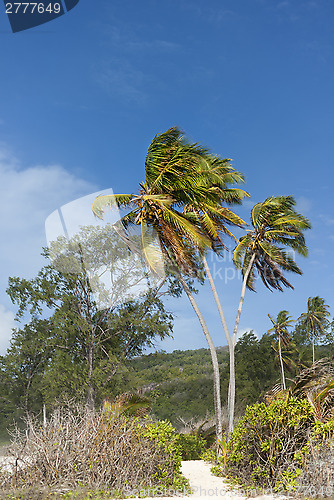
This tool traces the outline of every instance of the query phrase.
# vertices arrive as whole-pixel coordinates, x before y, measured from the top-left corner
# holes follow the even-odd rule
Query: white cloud
[[[0,192],[0,227],[2,243],[0,253],[2,264],[2,269],[6,268],[6,273],[29,271],[36,272],[33,264],[38,258],[42,246],[45,246],[44,223],[47,216],[54,210],[63,204],[83,195],[91,192],[97,188],[82,179],[76,177],[59,165],[53,165],[45,166],[39,165],[26,168],[8,152],[4,148],[0,148],[0,175],[1,179]]]
[[[44,223],[49,214],[60,206],[77,198],[97,190],[97,186],[77,177],[59,165],[46,165],[24,166],[4,145],[0,145],[0,232],[1,236],[0,257],[1,261],[0,278],[0,300],[7,308],[10,304],[9,299],[5,292],[9,276],[18,276],[30,278],[36,274],[44,262],[40,254],[43,246],[46,246]],[[1,330],[2,336],[8,337],[10,329]],[[8,312],[6,316],[8,325]]]
[[[257,332],[257,331],[250,327],[248,327],[244,328],[238,329],[237,334],[237,342],[245,333],[249,333],[252,332],[259,340],[259,336]]]
[[[9,343],[9,339],[11,335],[12,330],[15,326],[14,314],[12,311],[8,310],[0,303],[0,353],[4,353],[8,347]]]

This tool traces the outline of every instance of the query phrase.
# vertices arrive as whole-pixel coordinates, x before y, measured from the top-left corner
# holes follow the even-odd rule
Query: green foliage
[[[283,488],[288,490],[295,489],[297,480],[301,473],[300,464],[303,460],[308,439],[308,431],[314,422],[312,406],[305,400],[290,397],[277,399],[267,406],[263,402],[247,408],[245,415],[239,423],[228,444],[228,453],[226,465],[227,474],[238,478],[244,482],[255,486],[272,487],[277,490]]]
[[[324,299],[318,296],[313,297],[309,297],[307,305],[307,312],[301,314],[300,319],[299,317],[300,324],[304,326],[306,330],[307,336],[315,335],[319,337],[325,333],[325,330],[329,325],[328,319],[329,315],[329,306],[326,304]]]
[[[176,351],[169,353],[160,352],[138,357],[129,361],[127,365],[128,370],[123,375],[123,383],[119,387],[120,393],[128,390],[139,391],[149,395],[152,399],[152,412],[158,419],[168,419],[176,428],[181,429],[180,417],[187,422],[193,419],[205,419],[208,412],[213,415],[213,404],[212,371],[210,353],[207,349]],[[241,337],[236,345],[236,405],[238,413],[243,412],[247,404],[254,404],[279,378],[279,369],[274,362],[271,336],[266,334],[259,340],[251,331]],[[229,372],[229,364],[228,347],[217,348],[217,353],[221,378],[221,385],[223,397],[222,403],[224,404],[224,396],[227,392]]]
[[[309,220],[295,211],[296,202],[292,196],[277,196],[267,198],[264,202],[255,204],[251,212],[251,220],[253,228],[240,238],[237,246],[234,251],[233,260],[237,268],[242,270],[243,277],[247,275],[247,287],[255,291],[255,280],[257,273],[267,288],[283,291],[283,286],[293,288],[293,287],[284,276],[285,271],[302,274],[301,270],[289,252],[284,247],[292,248],[296,253],[306,257],[308,253],[303,232],[311,227]]]
[[[20,417],[27,412],[39,412],[45,403],[49,411],[55,402],[73,398],[77,401],[84,401],[91,406],[124,391],[119,390],[119,384],[124,372],[126,361],[141,354],[144,348],[152,347],[156,338],[163,339],[172,332],[172,315],[166,311],[162,302],[155,292],[149,291],[141,298],[102,310],[98,307],[91,289],[90,282],[84,268],[78,273],[63,273],[50,265],[45,265],[34,279],[9,278],[8,292],[13,302],[18,305],[17,319],[23,318],[29,321],[26,325],[14,331],[7,354],[0,358],[0,425],[7,426],[11,419]],[[94,234],[96,239],[100,233]]]
[[[160,264],[168,263],[187,276],[198,276],[200,269],[198,265],[198,253],[211,248],[218,251],[222,246],[220,236],[222,232],[231,235],[226,226],[235,224],[240,227],[244,224],[241,218],[221,205],[239,203],[247,194],[243,190],[229,187],[244,181],[243,175],[232,167],[229,159],[224,159],[210,153],[209,150],[199,145],[188,142],[181,130],[173,126],[165,132],[155,136],[149,147],[145,162],[146,180],[141,183],[139,193],[135,195],[110,195],[97,197],[93,204],[93,211],[96,216],[102,218],[106,208],[115,205],[129,208],[129,212],[121,219],[125,228],[135,224],[141,226],[141,239],[145,240],[149,228],[155,230],[161,247],[159,263],[159,251],[152,256],[149,250],[152,245],[144,245],[143,253],[147,263],[157,273]]]
[[[210,354],[206,349],[178,351],[171,353],[157,352],[130,360],[127,364],[127,372],[123,374],[123,383],[119,387],[121,393],[129,390],[147,394],[152,398],[152,411],[156,418],[171,421],[174,426],[178,428],[182,426],[180,418],[186,421],[196,418],[205,418],[207,413],[214,413],[213,403],[212,370]],[[223,387],[227,389],[227,364],[228,357],[227,348],[218,349],[217,352],[220,369],[223,373],[221,381]]]
[[[178,443],[182,458],[182,460],[199,460],[205,450],[206,441],[202,437],[192,434],[178,434]]]
[[[329,326],[328,316],[329,318],[329,306],[326,304],[324,299],[318,296],[313,297],[309,297],[307,305],[307,312],[301,314],[299,318],[299,322],[302,327],[306,332],[307,336],[312,339],[313,355],[313,364],[315,360],[315,339],[316,337],[320,338],[325,336],[326,331]]]
[[[272,336],[265,334],[259,340],[252,331],[244,334],[238,341],[235,348],[236,368],[236,405],[239,411],[244,411],[247,405],[255,403],[263,393],[271,387],[276,382],[279,377],[279,370],[274,362],[272,344]]]
[[[158,488],[168,488],[179,489],[186,485],[187,483],[181,475],[180,470],[182,455],[181,449],[179,443],[179,437],[170,422],[164,421],[150,422],[148,419],[147,424],[144,419],[144,425],[140,424],[137,429],[144,438],[147,438],[154,443],[154,447],[161,450],[161,455],[166,458],[158,465],[157,469],[152,478],[152,482],[158,483]]]
[[[138,394],[125,393],[118,396],[111,402],[106,400],[103,405],[102,412],[105,417],[109,419],[114,419],[119,418],[120,415],[124,414],[134,416],[139,416],[143,417],[148,413],[151,403],[149,399],[145,397]]]

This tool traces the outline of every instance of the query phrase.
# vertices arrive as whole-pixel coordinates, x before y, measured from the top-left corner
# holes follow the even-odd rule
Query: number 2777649
[[[54,14],[59,14],[61,10],[61,3],[49,3],[49,4],[30,2],[14,2],[12,3],[6,3],[5,5],[7,14],[31,14],[36,13],[43,14],[47,13]]]

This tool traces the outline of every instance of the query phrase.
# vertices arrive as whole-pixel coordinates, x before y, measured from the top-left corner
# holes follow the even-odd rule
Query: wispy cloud
[[[208,3],[205,4],[201,3],[182,1],[180,4],[181,8],[192,14],[193,16],[198,17],[207,22],[216,24],[220,24],[223,22],[230,22],[231,17],[236,17],[237,13],[233,10],[225,7],[218,4],[213,7]]]
[[[334,218],[327,214],[319,214],[319,217],[324,224],[330,226],[334,224]]]
[[[282,1],[278,3],[276,7],[278,11],[279,10],[285,9],[291,7],[291,3],[290,2],[286,0],[287,1]]]
[[[137,34],[138,26],[132,27],[121,25],[113,25],[107,27],[104,31],[105,44],[110,45],[113,49],[117,49],[118,51],[134,53],[147,52],[155,53],[156,52],[162,53],[163,52],[169,52],[180,49],[180,45],[169,40],[159,39],[148,40],[143,38],[142,32],[140,36]]]
[[[141,70],[135,68],[135,66],[129,62],[118,59],[114,59],[110,61],[103,62],[96,66],[93,70],[97,83],[110,95],[114,97],[121,97],[127,101],[127,102],[140,104],[144,103],[148,99],[148,95],[145,90],[145,85],[151,78]]]
[[[333,47],[332,45],[316,39],[312,40],[301,40],[299,43],[299,48],[302,53],[307,56],[311,57],[317,61],[321,63],[327,63],[329,59],[333,53]]]
[[[303,196],[300,196],[296,198],[297,210],[304,215],[308,214],[310,211],[312,207],[312,200],[308,198]]]
[[[7,343],[11,333],[13,313],[4,309],[10,307],[9,297],[4,292],[7,286],[9,276],[20,276],[28,278],[36,274],[44,262],[40,254],[43,246],[46,246],[44,226],[45,220],[52,211],[65,203],[96,190],[97,187],[77,177],[59,165],[46,165],[25,166],[17,159],[5,145],[0,145],[0,175],[1,179],[0,192],[0,229],[2,245],[0,247],[0,259],[2,264],[0,271],[0,305],[0,326],[0,347]]]
[[[307,0],[299,2],[288,0],[282,0],[273,7],[271,5],[269,8],[276,11],[280,18],[286,20],[290,22],[295,22],[301,19],[305,14],[320,8],[323,6],[323,0]]]
[[[146,104],[150,94],[147,89],[151,86],[160,86],[157,75],[156,64],[160,64],[162,59],[172,57],[173,53],[181,50],[181,46],[173,41],[154,36],[153,30],[148,32],[147,26],[143,26],[123,23],[113,17],[110,22],[102,28],[102,34],[103,46],[111,55],[110,59],[105,59],[97,62],[92,68],[95,81],[112,97],[121,98],[126,102],[133,104]],[[153,68],[147,70],[142,68]],[[150,61],[149,66],[146,61]]]

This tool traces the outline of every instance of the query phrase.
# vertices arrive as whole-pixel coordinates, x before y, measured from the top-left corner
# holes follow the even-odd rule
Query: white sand
[[[269,492],[260,490],[256,491],[252,490],[246,491],[239,489],[230,490],[227,482],[224,478],[214,476],[211,472],[211,465],[201,460],[195,460],[191,461],[183,461],[181,468],[182,473],[189,481],[191,489],[191,494],[187,495],[181,491],[175,491],[170,490],[167,492],[163,491],[154,497],[146,497],[147,499],[152,498],[163,500],[170,500],[170,497],[161,495],[176,495],[181,498],[207,499],[218,500],[220,498],[228,500],[243,500],[247,498],[255,498],[258,500],[273,500],[274,496]],[[280,496],[279,499],[282,500],[286,497]]]

